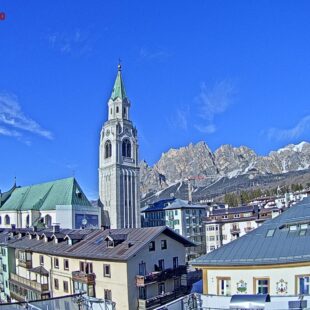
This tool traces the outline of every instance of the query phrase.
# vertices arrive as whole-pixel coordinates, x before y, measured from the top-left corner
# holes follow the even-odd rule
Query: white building
[[[28,186],[18,187],[14,185],[11,190],[0,195],[0,228],[11,228],[13,224],[17,228],[24,228],[33,226],[42,227],[49,227],[54,223],[58,223],[64,228],[99,228],[101,225],[101,208],[92,206],[83,192],[77,181],[73,178],[67,178],[54,181]]]
[[[130,119],[130,103],[126,94],[121,73],[121,67],[119,64],[117,75],[112,93],[108,103],[108,119],[104,124],[102,128],[100,137],[99,160],[99,192],[100,200],[105,209],[108,213],[108,222],[104,225],[113,228],[136,228],[141,226],[140,222],[140,203],[139,180],[138,149],[137,131]]]
[[[251,205],[229,208],[228,205],[218,207],[211,207],[207,212],[207,216],[204,220],[206,236],[206,254],[246,234],[259,226],[266,220],[274,217],[280,214],[282,210],[276,207],[261,208],[256,205]]]
[[[189,239],[197,245],[196,247],[191,247],[187,249],[187,260],[190,260],[203,254],[205,254],[205,237],[204,226],[202,221],[206,214],[206,207],[202,205],[195,205],[184,200],[173,198],[161,200],[152,204],[142,212],[146,215],[143,222],[143,227],[168,226],[176,232]]]

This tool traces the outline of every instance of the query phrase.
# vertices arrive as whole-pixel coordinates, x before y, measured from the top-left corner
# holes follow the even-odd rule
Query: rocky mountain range
[[[152,168],[144,161],[140,163],[142,201],[148,202],[157,198],[167,198],[173,195],[186,199],[188,184],[188,179],[194,187],[193,195],[193,199],[205,199],[235,190],[239,187],[244,188],[255,186],[259,186],[266,183],[271,185],[286,177],[293,178],[310,173],[310,143],[306,142],[302,142],[297,145],[291,144],[276,151],[272,151],[266,156],[259,156],[252,150],[246,146],[234,147],[230,145],[222,145],[213,153],[205,142],[200,142],[176,149],[171,149],[167,152],[163,153],[159,161]]]

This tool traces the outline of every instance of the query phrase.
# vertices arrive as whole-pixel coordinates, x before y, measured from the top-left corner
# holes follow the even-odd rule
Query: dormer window
[[[107,247],[110,248],[114,248],[114,241],[112,240],[107,240]]]

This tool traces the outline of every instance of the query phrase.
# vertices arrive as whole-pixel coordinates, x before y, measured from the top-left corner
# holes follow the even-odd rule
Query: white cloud
[[[51,48],[58,51],[63,54],[75,54],[82,55],[89,54],[93,50],[92,46],[90,42],[90,33],[87,31],[82,31],[77,29],[71,33],[62,32],[62,33],[58,32],[48,35],[47,39]]]
[[[198,130],[204,133],[213,133],[216,131],[216,127],[214,124],[214,120],[217,115],[225,112],[230,105],[232,104],[233,100],[234,88],[231,82],[224,80],[223,81],[216,83],[212,89],[207,88],[205,83],[202,84],[200,92],[196,100],[198,107],[198,117],[202,119],[207,124],[196,124],[195,127]]]
[[[178,108],[174,114],[173,117],[168,118],[167,121],[168,123],[172,128],[186,130],[188,129],[188,120],[190,115],[190,111],[188,106],[185,106]]]
[[[0,94],[0,135],[4,135],[14,137],[19,137],[23,136],[22,131],[26,131],[31,133],[36,134],[48,139],[54,138],[51,132],[42,128],[38,123],[29,117],[24,114],[19,104],[16,96],[5,94]]]
[[[310,115],[308,115],[304,117],[292,128],[288,129],[270,128],[267,132],[268,139],[285,140],[289,140],[298,138],[303,134],[306,132],[310,131]]]
[[[157,59],[159,60],[164,59],[170,56],[170,55],[167,51],[161,50],[156,50],[152,51],[146,48],[141,48],[140,51],[140,57],[150,60],[154,60]]]
[[[210,124],[205,126],[201,125],[195,125],[195,128],[199,131],[206,134],[210,134],[215,132],[216,130],[216,128],[214,124]]]

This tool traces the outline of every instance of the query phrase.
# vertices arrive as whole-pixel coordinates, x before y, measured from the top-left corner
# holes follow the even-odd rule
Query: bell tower
[[[127,96],[122,78],[122,69],[120,63],[111,96],[108,102],[108,119],[104,124],[101,130],[100,138],[99,157],[99,194],[104,210],[108,212],[109,224],[110,228],[137,228],[141,226],[140,221],[140,203],[139,180],[138,149],[137,131],[130,119],[130,102]]]

